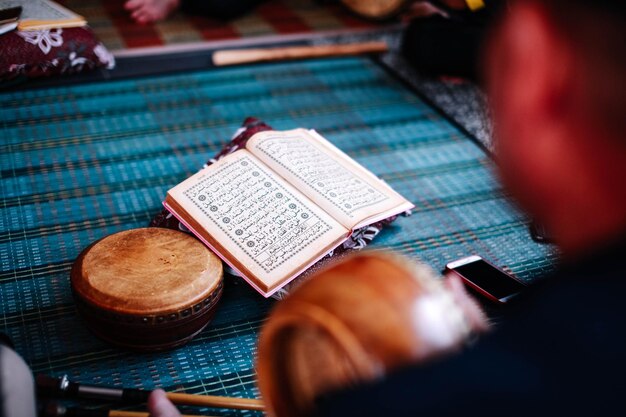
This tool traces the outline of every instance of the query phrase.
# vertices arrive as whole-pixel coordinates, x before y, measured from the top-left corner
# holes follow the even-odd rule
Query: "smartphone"
[[[525,290],[527,286],[509,274],[496,267],[479,256],[470,256],[447,264],[445,270],[446,273],[453,273],[461,277],[467,286],[494,302],[504,304]]]

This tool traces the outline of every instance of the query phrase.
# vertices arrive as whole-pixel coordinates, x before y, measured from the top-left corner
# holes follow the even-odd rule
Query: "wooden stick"
[[[118,402],[135,403],[146,402],[151,392],[138,389],[124,388],[113,388],[80,384],[68,380],[66,375],[62,378],[55,378],[44,375],[38,375],[36,380],[38,393],[40,395],[44,394],[52,398],[64,398],[95,399]],[[165,394],[174,404],[183,405],[192,405],[209,407],[259,410],[264,411],[263,401],[256,399],[240,398],[195,394],[169,392]]]
[[[304,46],[270,48],[248,49],[237,49],[216,51],[213,55],[213,63],[217,66],[231,65],[256,62],[322,57],[352,55],[371,53],[382,53],[388,51],[388,45],[384,42],[366,42],[361,43],[330,45]]]
[[[200,395],[181,393],[168,392],[166,394],[168,399],[175,404],[182,405],[187,405],[236,409],[257,410],[263,411],[265,408],[263,402],[257,399],[240,398],[204,395]]]

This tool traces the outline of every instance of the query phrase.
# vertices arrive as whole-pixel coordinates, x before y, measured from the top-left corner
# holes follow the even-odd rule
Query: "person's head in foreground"
[[[566,255],[577,255],[623,234],[626,230],[626,92],[626,2],[609,0],[520,0],[514,2],[503,21],[492,35],[485,71],[493,111],[497,144],[497,156],[505,184],[529,213],[545,224]]]
[[[620,358],[626,345],[621,327],[625,313],[619,298],[624,295],[621,269],[614,266],[623,250],[626,233],[626,23],[625,2],[605,0],[513,0],[491,34],[485,58],[484,74],[493,111],[498,164],[505,184],[527,212],[546,227],[570,263],[577,261],[576,268],[563,269],[550,286],[539,288],[531,302],[519,306],[520,314],[510,317],[510,325],[494,332],[466,351],[434,364],[417,364],[373,384],[332,392],[320,400],[317,415],[540,415],[562,411],[565,415],[620,414],[626,410],[613,409],[625,387],[622,377],[625,362]],[[149,405],[154,417],[172,417],[178,414],[159,393]]]

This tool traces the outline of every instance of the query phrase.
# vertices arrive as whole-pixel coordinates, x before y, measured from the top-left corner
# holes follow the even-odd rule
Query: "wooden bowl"
[[[408,6],[411,2],[404,0],[341,0],[345,7],[346,7],[354,13],[364,18],[372,20],[386,20],[396,16]]]
[[[463,310],[453,295],[431,269],[391,254],[371,252],[349,257],[318,273],[276,306],[262,330],[259,341],[257,369],[260,390],[270,414],[280,417],[301,417],[309,414],[316,398],[326,392],[379,378],[394,369],[411,363],[422,362],[455,349],[462,345],[469,333],[470,327]]]
[[[109,342],[125,348],[148,351],[173,348],[189,341],[207,325],[212,317],[222,293],[223,283],[222,262],[212,252],[196,239],[182,232],[160,228],[142,228],[120,232],[103,238],[85,249],[74,262],[71,272],[71,285],[79,314],[84,318],[88,326],[96,335]]]

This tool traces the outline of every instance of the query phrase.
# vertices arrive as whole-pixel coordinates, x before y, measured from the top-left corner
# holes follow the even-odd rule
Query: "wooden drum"
[[[223,287],[223,273],[221,260],[196,239],[182,232],[160,228],[142,228],[117,233],[101,239],[85,249],[76,260],[71,271],[71,284],[78,311],[92,331],[104,340],[122,347],[137,350],[159,350],[172,348],[188,342],[208,324],[215,312]]]

